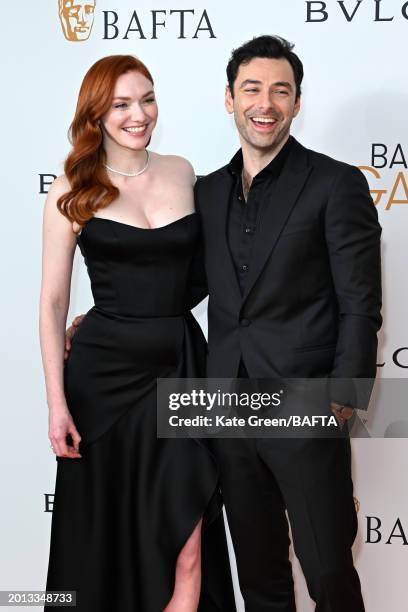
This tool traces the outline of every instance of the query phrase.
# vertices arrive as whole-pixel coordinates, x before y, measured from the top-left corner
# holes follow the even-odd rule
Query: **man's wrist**
[[[342,404],[337,403],[332,401],[330,405],[331,409],[336,416],[340,421],[342,423],[347,420],[351,418],[354,412],[354,408],[350,406]]]
[[[352,409],[354,408],[346,404],[334,401],[331,401],[331,406],[338,410],[340,410],[348,408]]]

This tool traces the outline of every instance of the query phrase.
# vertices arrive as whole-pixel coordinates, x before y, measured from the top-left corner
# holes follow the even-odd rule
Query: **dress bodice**
[[[191,263],[198,244],[199,234],[198,214],[192,213],[162,227],[150,229],[145,229],[101,217],[93,217],[86,225],[78,238],[78,244],[88,269],[95,306],[113,314],[141,317],[146,316],[152,317],[175,316],[183,314],[187,309],[188,299],[187,295]]]

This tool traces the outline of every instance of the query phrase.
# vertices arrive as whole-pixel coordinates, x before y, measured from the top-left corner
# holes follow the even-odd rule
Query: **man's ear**
[[[225,107],[228,113],[230,113],[230,114],[234,112],[233,100],[229,86],[227,85],[225,89]]]
[[[301,106],[301,96],[298,96],[298,97],[295,102],[294,109],[293,117],[296,117],[298,114],[300,110]]]

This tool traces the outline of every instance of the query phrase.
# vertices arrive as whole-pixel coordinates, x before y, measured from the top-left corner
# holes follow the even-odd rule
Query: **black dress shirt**
[[[251,264],[251,258],[254,241],[261,221],[264,207],[277,205],[274,201],[274,195],[277,181],[288,155],[292,142],[291,136],[274,159],[253,178],[246,202],[244,196],[241,176],[243,164],[242,149],[238,151],[229,163],[229,170],[235,179],[230,198],[227,231],[227,239],[236,271],[241,291],[244,292],[246,280]]]

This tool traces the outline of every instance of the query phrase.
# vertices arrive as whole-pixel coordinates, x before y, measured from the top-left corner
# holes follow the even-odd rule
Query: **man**
[[[233,114],[242,146],[230,163],[196,183],[196,200],[204,231],[205,261],[209,294],[208,331],[209,336],[208,377],[330,377],[331,406],[341,423],[351,416],[360,394],[346,379],[376,377],[377,332],[381,324],[380,241],[381,230],[365,178],[358,169],[302,147],[290,134],[290,126],[300,109],[303,66],[288,42],[277,37],[264,36],[251,40],[233,52],[227,68],[226,109]],[[359,580],[353,565],[351,549],[358,525],[353,499],[349,438],[337,439],[310,439],[214,440],[214,447],[221,470],[221,483],[236,556],[239,578],[247,612],[295,611],[292,576],[288,556],[288,529],[285,508],[290,520],[295,549],[318,612],[360,612],[364,610]]]
[[[208,376],[230,378],[329,377],[331,407],[342,425],[353,414],[353,407],[360,407],[359,394],[351,379],[375,378],[377,334],[381,324],[380,241],[381,231],[365,178],[358,169],[302,147],[290,134],[291,121],[300,111],[303,65],[288,42],[278,37],[264,36],[251,40],[233,52],[227,68],[226,108],[234,117],[242,147],[228,165],[196,182],[196,204],[201,216],[204,235],[205,264],[209,295]],[[348,437],[329,439],[231,439],[212,441],[219,465],[224,499],[236,557],[240,585],[247,612],[296,612],[290,561],[287,510],[296,552],[318,612],[363,612],[364,608],[359,579],[353,564],[351,549],[357,529],[351,474],[350,443]]]

